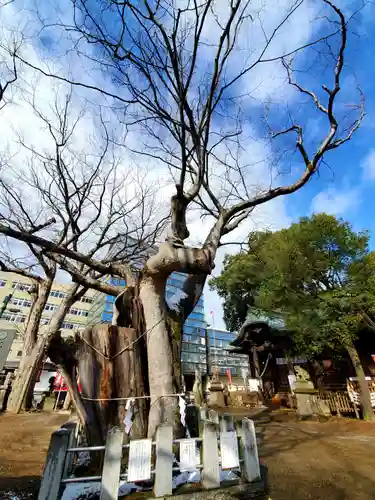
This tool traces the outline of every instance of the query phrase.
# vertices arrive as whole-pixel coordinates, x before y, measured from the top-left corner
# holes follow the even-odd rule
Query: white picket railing
[[[117,500],[120,481],[127,481],[127,473],[121,473],[121,467],[124,449],[130,448],[129,444],[123,444],[123,430],[116,428],[110,430],[107,436],[106,446],[89,447],[76,446],[77,439],[75,424],[67,428],[62,428],[52,434],[40,488],[38,500],[58,500],[61,496],[63,486],[71,483],[100,482],[100,500]],[[202,437],[191,438],[201,447],[202,462],[195,464],[195,469],[201,470],[201,488],[207,490],[220,487],[221,452],[219,436],[223,437],[224,433],[232,432],[239,443],[239,463],[242,481],[253,482],[260,480],[260,470],[254,422],[246,418],[242,420],[241,426],[236,430],[233,418],[229,414],[219,419],[217,412],[211,412],[206,418],[201,414],[203,431]],[[182,444],[184,439],[173,440],[173,430],[171,425],[166,424],[158,427],[155,440],[152,444],[154,448],[155,463],[151,473],[153,480],[153,491],[155,497],[164,497],[173,494],[173,473],[181,470],[180,467],[173,466],[173,445]],[[99,452],[104,450],[104,461],[101,475],[84,477],[72,477],[74,454],[85,452]]]

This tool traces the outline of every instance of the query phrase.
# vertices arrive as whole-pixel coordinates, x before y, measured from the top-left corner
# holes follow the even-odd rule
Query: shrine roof
[[[274,337],[283,337],[287,331],[284,320],[281,315],[274,313],[269,313],[255,308],[251,308],[237,336],[230,344],[232,347],[240,347],[244,345],[242,344],[255,342],[256,338],[261,337],[270,339]]]

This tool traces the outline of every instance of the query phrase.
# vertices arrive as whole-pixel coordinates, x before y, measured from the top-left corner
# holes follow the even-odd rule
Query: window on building
[[[0,279],[0,287],[5,287],[7,282],[7,280]]]
[[[22,351],[18,351],[17,353],[17,357],[21,357],[22,355]]]
[[[24,291],[29,291],[31,290],[33,285],[31,284],[22,283],[17,281],[16,281],[12,283],[12,288],[17,290]]]
[[[23,316],[18,314],[6,313],[8,312],[4,313],[2,318],[7,321],[15,323],[24,323],[26,319],[26,316]]]
[[[22,299],[12,298],[10,302],[11,302],[11,304],[18,306],[27,307],[31,307],[31,301],[26,299]]]
[[[200,328],[204,327],[204,321],[200,321],[195,319],[193,319],[189,317],[186,322],[187,324],[187,326],[202,327]]]
[[[48,302],[45,306],[45,311],[49,311],[52,312],[56,310],[58,306],[54,304],[50,304]]]
[[[126,285],[126,281],[124,279],[118,278],[112,278],[111,276],[110,283],[117,286],[124,286]]]
[[[66,321],[62,323],[61,327],[64,329],[73,329],[79,326],[81,326],[76,323],[68,322],[67,323]]]
[[[80,309],[75,308],[71,308],[69,311],[69,314],[80,316],[88,316],[88,311],[87,311]]]
[[[50,323],[50,319],[48,318],[41,318],[40,323],[42,325],[46,325]]]
[[[83,296],[80,301],[83,303],[89,303],[89,304],[93,303],[93,297],[89,297]]]
[[[50,296],[52,297],[59,298],[65,298],[66,294],[67,293],[55,290],[53,290],[50,292]]]
[[[110,303],[106,302],[105,307],[105,311],[108,312],[113,312],[113,303]]]
[[[104,312],[102,315],[102,321],[106,323],[108,323],[112,321],[112,315],[113,317],[112,313]]]

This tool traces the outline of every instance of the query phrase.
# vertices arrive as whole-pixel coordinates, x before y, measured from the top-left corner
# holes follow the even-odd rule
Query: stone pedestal
[[[215,406],[225,407],[225,403],[223,391],[211,391],[210,394],[210,405]]]
[[[294,392],[296,396],[297,402],[297,412],[300,417],[303,418],[309,417],[315,414],[314,401],[318,392],[314,387],[311,381],[303,380],[296,381]]]

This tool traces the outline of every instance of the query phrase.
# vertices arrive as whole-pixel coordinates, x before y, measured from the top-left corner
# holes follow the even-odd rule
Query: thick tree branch
[[[133,277],[131,268],[128,265],[115,263],[116,264],[103,264],[99,261],[89,257],[79,252],[66,248],[57,245],[53,242],[25,231],[19,231],[0,224],[0,233],[23,242],[33,244],[52,254],[62,255],[77,261],[88,266],[104,275],[111,274],[120,276],[132,282]]]
[[[0,270],[4,272],[7,272],[14,273],[27,278],[33,281],[40,283],[44,280],[39,276],[24,269],[6,265],[3,261],[0,261]]]

